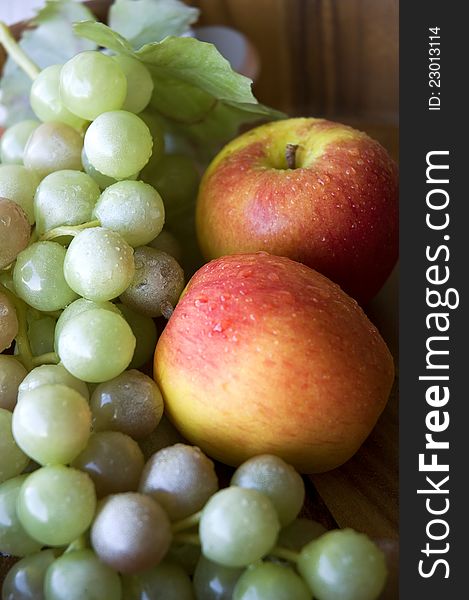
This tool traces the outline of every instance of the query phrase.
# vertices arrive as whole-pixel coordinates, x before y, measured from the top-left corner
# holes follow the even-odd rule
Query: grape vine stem
[[[88,228],[92,228],[100,226],[100,220],[95,220],[80,225],[70,226],[61,226],[50,230],[45,233],[40,237],[40,241],[49,241],[55,239],[59,237],[67,236],[71,236],[73,237],[83,230]]]
[[[188,529],[195,526],[199,523],[202,512],[203,511],[199,511],[185,518],[180,520],[173,523],[172,528],[173,534],[175,534]]]
[[[174,534],[173,540],[174,542],[179,543],[200,546],[200,539],[198,534],[179,533],[175,535]]]
[[[201,544],[199,535],[194,533],[178,533],[179,529],[174,528],[180,524],[188,523],[192,517],[197,517],[197,522],[199,521],[201,512],[199,512],[187,518],[175,523],[172,528],[174,533],[173,542],[192,545],[200,546]],[[299,558],[299,553],[276,545],[267,555],[272,556],[294,563],[297,563]]]
[[[49,352],[32,358],[32,362],[34,366],[38,366],[42,365],[49,364],[57,365],[60,361],[58,355],[54,352]]]
[[[279,546],[275,546],[268,554],[294,563],[298,562],[299,555],[298,553],[288,549]]]
[[[41,71],[39,68],[23,50],[13,36],[9,28],[4,22],[0,21],[0,42],[3,46],[6,52],[27,75],[34,81]]]

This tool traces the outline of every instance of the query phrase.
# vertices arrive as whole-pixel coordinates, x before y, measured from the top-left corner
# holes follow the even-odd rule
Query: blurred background
[[[227,25],[245,33],[259,53],[261,67],[254,91],[260,100],[291,114],[310,114],[359,120],[396,127],[398,120],[398,0],[185,0],[190,4],[201,9],[200,25]],[[12,23],[30,17],[38,7],[44,4],[44,0],[0,0],[0,19]]]
[[[238,29],[247,35],[259,52],[261,68],[255,88],[257,97],[290,114],[310,113],[331,116],[340,115],[397,126],[398,116],[398,0],[189,0],[188,3],[201,9],[200,24],[223,24]]]

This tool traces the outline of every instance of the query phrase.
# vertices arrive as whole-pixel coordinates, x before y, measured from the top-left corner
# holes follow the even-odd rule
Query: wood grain
[[[254,89],[259,99],[293,115],[318,115],[331,117],[341,115],[383,123],[398,124],[398,0],[255,0],[186,0],[201,9],[201,24],[227,25],[238,29],[247,35],[259,51],[261,62],[261,72]]]
[[[341,527],[349,526],[376,538],[387,538],[396,539],[398,534],[398,409],[397,394],[395,390],[374,431],[356,455],[343,466],[328,473],[312,476],[313,483],[337,523]]]

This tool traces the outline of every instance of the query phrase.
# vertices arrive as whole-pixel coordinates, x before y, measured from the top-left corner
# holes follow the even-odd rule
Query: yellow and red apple
[[[328,279],[310,268],[286,258],[258,253],[223,257],[204,266],[193,276],[158,342],[155,357],[155,375],[164,395],[167,414],[183,435],[210,455],[228,464],[237,465],[253,455],[268,453],[279,455],[302,472],[321,472],[338,466],[353,455],[371,431],[386,403],[393,380],[393,360],[383,340],[356,302]]]
[[[392,270],[398,256],[398,174],[396,165],[381,145],[363,133],[341,124],[315,118],[296,118],[266,124],[245,133],[228,144],[212,162],[202,179],[197,204],[197,227],[199,243],[205,258],[210,259],[234,253],[264,251],[299,261],[319,271],[334,281],[361,303],[365,303],[377,293]]]

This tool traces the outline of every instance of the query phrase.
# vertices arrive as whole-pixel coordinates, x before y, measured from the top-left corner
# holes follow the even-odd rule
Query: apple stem
[[[288,143],[286,146],[285,155],[287,166],[290,169],[295,169],[296,167],[296,155],[299,145],[297,144]]]
[[[160,308],[162,315],[168,320],[170,319],[174,311],[174,307],[172,305],[169,301],[166,300],[161,303]]]

